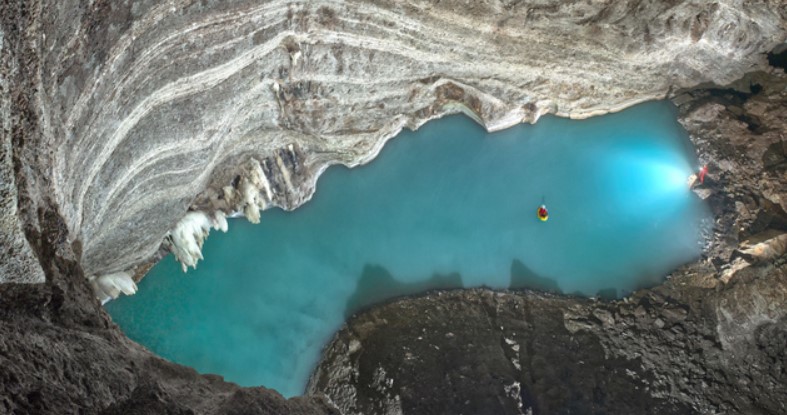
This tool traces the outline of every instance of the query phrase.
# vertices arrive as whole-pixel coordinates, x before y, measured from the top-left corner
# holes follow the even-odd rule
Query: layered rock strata
[[[657,2],[646,7],[639,1],[595,2],[330,1],[250,1],[92,2],[41,0],[6,5],[4,31],[18,63],[24,66],[9,88],[13,98],[26,100],[30,113],[18,108],[11,118],[35,117],[36,125],[21,134],[16,173],[18,191],[29,194],[32,202],[56,207],[68,230],[65,242],[77,245],[79,260],[88,277],[124,272],[140,275],[188,210],[204,209],[209,217],[220,208],[226,215],[240,209],[253,219],[257,208],[294,208],[310,198],[318,175],[331,164],[357,165],[372,159],[390,136],[447,113],[463,111],[494,131],[521,122],[532,122],[545,113],[580,118],[612,111],[703,82],[726,84],[765,64],[765,53],[785,39],[785,10],[781,1]],[[252,159],[261,164],[268,187],[261,183],[235,203],[215,203]],[[2,211],[13,229],[35,226],[35,215],[15,214]]]

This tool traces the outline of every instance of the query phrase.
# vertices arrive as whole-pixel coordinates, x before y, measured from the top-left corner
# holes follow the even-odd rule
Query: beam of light
[[[657,193],[667,193],[689,191],[687,180],[692,173],[687,169],[683,169],[677,166],[665,163],[651,162],[641,168],[646,169],[651,177],[650,188]]]
[[[658,217],[674,210],[685,201],[690,192],[687,181],[692,172],[688,163],[678,158],[663,154],[651,154],[645,157],[634,155],[623,154],[615,160],[613,182],[611,183],[610,202],[617,207],[618,214],[631,217],[638,217],[642,215],[652,215]]]

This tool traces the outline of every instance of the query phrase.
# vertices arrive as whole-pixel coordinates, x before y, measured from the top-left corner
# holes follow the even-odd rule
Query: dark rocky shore
[[[397,301],[368,311],[353,318],[331,343],[308,391],[326,393],[347,414],[648,414],[730,413],[753,414],[779,414],[785,411],[787,320],[751,322],[758,301],[783,308],[787,303],[787,266],[757,266],[737,275],[736,281],[717,289],[679,286],[672,282],[613,303],[527,292],[496,292],[482,289],[434,292],[425,296]],[[725,325],[717,314],[728,307],[735,320]]]

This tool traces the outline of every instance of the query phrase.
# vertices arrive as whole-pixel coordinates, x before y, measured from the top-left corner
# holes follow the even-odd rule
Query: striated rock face
[[[646,6],[639,1],[469,2],[457,1],[271,1],[103,1],[91,2],[40,0],[3,6],[6,45],[17,74],[10,84],[12,119],[34,124],[19,132],[17,187],[35,205],[56,205],[68,230],[66,242],[76,244],[80,263],[88,276],[130,270],[154,257],[164,238],[190,207],[209,210],[228,209],[219,202],[241,166],[253,157],[261,164],[271,191],[261,189],[257,206],[293,209],[311,197],[318,174],[331,164],[357,165],[373,158],[386,140],[404,127],[415,128],[430,118],[464,110],[492,130],[534,120],[546,112],[577,118],[604,113],[704,82],[727,83],[765,65],[765,53],[785,39],[785,9],[781,1],[655,2]],[[20,214],[21,226],[35,227],[35,207]],[[19,235],[13,212],[4,210],[9,225]]]

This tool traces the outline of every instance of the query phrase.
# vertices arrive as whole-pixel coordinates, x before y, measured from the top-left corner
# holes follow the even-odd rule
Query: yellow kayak
[[[537,210],[537,216],[540,220],[544,222],[548,220],[549,216],[548,214],[548,210],[546,209],[545,205],[541,205]]]

